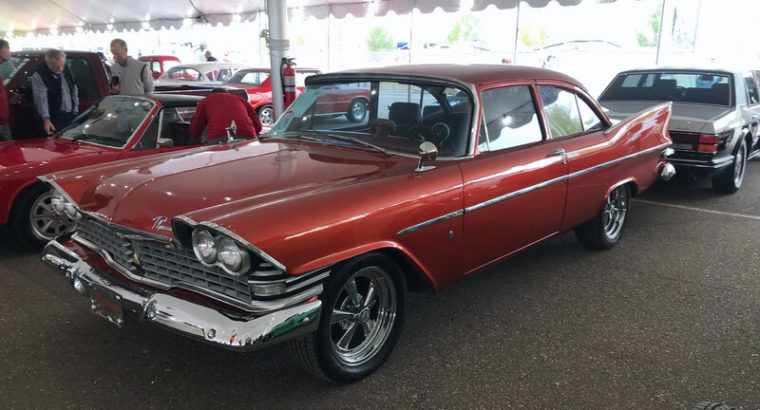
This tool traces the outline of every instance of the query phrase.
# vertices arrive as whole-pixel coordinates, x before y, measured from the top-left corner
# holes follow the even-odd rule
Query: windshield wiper
[[[101,140],[113,142],[117,143],[118,145],[122,145],[125,143],[121,139],[113,137],[93,134],[79,134],[71,138],[73,143],[82,140],[88,141],[97,140]]]
[[[331,138],[349,142],[360,145],[366,147],[371,148],[384,154],[387,156],[391,155],[387,150],[379,146],[366,141],[359,138],[344,135],[328,133],[327,136]]]

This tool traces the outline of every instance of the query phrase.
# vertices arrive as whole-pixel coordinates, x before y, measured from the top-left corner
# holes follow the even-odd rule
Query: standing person
[[[132,94],[136,95],[151,94],[154,92],[154,88],[152,76],[145,63],[128,56],[128,51],[126,41],[117,38],[111,41],[110,46],[111,53],[113,54],[115,64],[111,65],[111,71],[112,75],[111,80],[111,94]]]
[[[207,62],[212,62],[217,61],[217,58],[213,56],[209,49],[205,53],[205,57]]]
[[[78,89],[70,69],[65,65],[66,55],[62,50],[50,49],[45,52],[44,57],[45,61],[39,65],[31,78],[33,98],[36,109],[43,121],[43,135],[51,135],[56,131],[61,130],[71,123],[78,113]]]
[[[201,138],[204,131],[208,127],[207,139],[221,138],[227,136],[226,128],[230,126],[232,121],[235,121],[236,129],[236,136],[255,138],[262,129],[262,124],[260,119],[249,103],[237,96],[230,94],[223,88],[214,88],[210,95],[199,102],[190,129],[191,136],[197,139]]]
[[[10,116],[8,100],[8,96],[3,81],[2,73],[0,73],[0,141],[5,140],[11,140],[10,120]],[[10,60],[11,56],[10,51],[9,44],[5,39],[0,39],[0,66]]]

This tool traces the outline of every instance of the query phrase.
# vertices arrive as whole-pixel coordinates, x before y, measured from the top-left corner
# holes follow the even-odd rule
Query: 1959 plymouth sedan
[[[194,114],[199,97],[175,95],[156,95],[151,97],[119,96],[109,96],[92,105],[74,120],[73,124],[55,137],[19,140],[0,142],[0,224],[7,224],[19,238],[31,245],[41,247],[50,240],[73,229],[75,223],[66,215],[56,215],[51,207],[50,189],[38,181],[36,177],[55,171],[173,151],[186,148],[190,145],[200,145],[200,141],[191,141],[188,134],[172,133],[172,124],[190,120]]]
[[[743,183],[747,160],[760,155],[760,91],[752,72],[689,68],[656,68],[626,71],[617,75],[598,99],[612,120],[625,118],[642,109],[658,102],[672,101],[673,105],[669,133],[673,141],[673,155],[668,158],[679,174],[693,180],[700,177],[711,177],[713,187],[717,192],[730,193],[738,191]]]
[[[296,356],[310,371],[337,382],[352,382],[371,374],[387,359],[400,336],[406,310],[406,291],[436,290],[556,234],[574,229],[581,242],[596,249],[610,248],[620,240],[627,218],[630,197],[643,191],[660,176],[671,177],[673,169],[663,158],[671,142],[666,131],[671,105],[658,105],[614,126],[580,84],[565,75],[543,69],[512,66],[427,65],[342,72],[310,77],[304,91],[260,141],[236,142],[84,170],[55,173],[42,179],[52,187],[52,207],[77,219],[76,233],[49,242],[41,258],[65,274],[77,291],[89,297],[93,312],[120,326],[136,320],[150,322],[231,350],[250,350],[290,339]],[[367,112],[357,123],[344,116],[313,115],[322,98],[336,88],[364,88],[370,97]]]

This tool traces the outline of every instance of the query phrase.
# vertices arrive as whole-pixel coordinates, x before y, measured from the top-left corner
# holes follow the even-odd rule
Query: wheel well
[[[43,183],[38,181],[39,182],[34,182],[26,186],[21,190],[18,193],[12,200],[11,205],[9,211],[9,224],[11,219],[17,211],[18,207],[18,200],[26,195],[30,191],[36,189],[43,186]]]
[[[266,108],[272,108],[272,105],[270,104],[265,104],[255,109],[257,113],[262,110]]]
[[[391,259],[398,264],[407,282],[407,287],[410,292],[429,293],[433,293],[434,287],[425,274],[405,255],[399,250],[391,248],[375,249],[373,252],[381,254]],[[337,271],[347,262],[352,258],[341,261],[334,266],[333,271]]]
[[[636,196],[638,193],[638,186],[634,181],[630,181],[625,184],[626,185],[627,185],[631,197]]]

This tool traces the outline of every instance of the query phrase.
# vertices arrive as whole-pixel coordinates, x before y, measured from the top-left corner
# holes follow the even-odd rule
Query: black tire
[[[12,207],[9,224],[14,233],[27,245],[34,248],[40,248],[52,239],[60,235],[73,231],[75,222],[65,216],[55,215],[50,204],[50,190],[48,186],[41,184],[37,184],[27,188],[19,194]]]
[[[367,114],[367,102],[362,99],[354,99],[350,104],[346,114],[347,117],[350,122],[359,122],[363,121]]]
[[[713,189],[717,192],[729,194],[737,192],[740,188],[742,184],[746,169],[747,157],[747,148],[746,141],[743,137],[734,156],[734,163],[723,172],[712,179],[712,183]]]
[[[273,106],[269,105],[265,105],[258,108],[256,113],[258,114],[263,126],[269,126],[273,125],[274,121],[274,111]]]
[[[330,279],[322,296],[323,305],[318,329],[314,333],[290,343],[294,354],[305,369],[318,376],[337,383],[352,383],[367,377],[375,371],[387,360],[399,339],[404,321],[406,305],[406,282],[401,270],[393,260],[379,253],[369,253],[350,260],[338,270],[336,275]],[[356,290],[351,297],[350,287]]]
[[[620,185],[613,190],[606,199],[605,203],[599,213],[591,220],[575,229],[575,233],[580,243],[592,249],[605,250],[610,249],[618,243],[622,235],[627,219],[627,215],[630,208],[630,192],[627,185]]]
[[[737,408],[732,406],[727,405],[722,403],[712,402],[701,402],[694,405],[690,410],[737,410]]]

